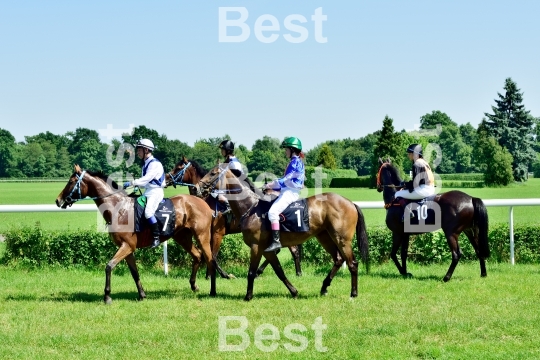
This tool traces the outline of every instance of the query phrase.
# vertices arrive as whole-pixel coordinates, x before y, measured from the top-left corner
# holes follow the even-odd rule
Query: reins
[[[70,205],[67,206],[71,206],[76,202],[83,200],[96,200],[108,197],[124,191],[123,189],[102,196],[92,197],[88,197],[82,198],[81,191],[81,182],[83,178],[86,173],[85,169],[81,174],[82,175],[75,174],[77,177],[77,182],[70,193],[64,200],[65,201]],[[74,199],[72,196],[75,191],[79,192],[78,193],[79,198]]]
[[[176,186],[177,185],[186,186],[190,186],[195,187],[196,185],[194,184],[184,183],[183,180],[184,175],[187,169],[191,166],[191,162],[187,162],[189,163],[185,164],[184,168],[177,173],[178,174],[172,174],[170,171],[168,174],[172,180],[172,184],[175,188]],[[177,179],[180,178],[178,182]]]

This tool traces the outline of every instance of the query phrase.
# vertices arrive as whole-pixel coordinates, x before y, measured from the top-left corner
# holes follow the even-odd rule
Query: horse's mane
[[[205,176],[208,172],[208,170],[203,169],[199,163],[195,160],[188,160],[195,169],[197,173],[201,178]]]
[[[90,175],[94,177],[100,178],[102,180],[106,183],[111,184],[112,187],[116,189],[119,189],[119,187],[117,183],[111,178],[107,175],[105,174],[101,171],[96,171],[86,170],[86,172]]]
[[[387,163],[388,165],[384,167],[386,168],[390,171],[392,178],[394,178],[400,181],[401,181],[401,178],[398,169],[392,164],[391,163]]]

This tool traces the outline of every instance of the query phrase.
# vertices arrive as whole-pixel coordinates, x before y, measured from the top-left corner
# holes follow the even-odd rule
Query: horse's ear
[[[383,160],[379,157],[378,159],[380,164],[383,164]]]
[[[183,162],[186,163],[188,162],[188,160],[185,155],[182,155]]]
[[[80,174],[82,171],[79,165],[77,164],[75,164],[74,167],[74,172],[78,174]]]
[[[387,161],[390,165],[391,164],[391,160],[388,156]]]

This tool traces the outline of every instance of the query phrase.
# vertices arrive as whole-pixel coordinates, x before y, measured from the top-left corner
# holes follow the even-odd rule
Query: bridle
[[[177,173],[173,175],[170,171],[168,174],[169,175],[171,180],[172,180],[172,184],[176,189],[176,185],[189,186],[195,187],[196,185],[183,182],[183,178],[187,169],[192,166],[190,161]]]
[[[94,197],[87,197],[83,198],[81,192],[81,183],[83,178],[86,173],[85,169],[80,175],[76,173],[75,174],[76,178],[77,176],[77,181],[75,185],[72,189],[70,193],[64,200],[67,204],[67,206],[71,206],[76,202],[83,200],[95,200],[105,198],[113,195],[123,191],[123,189],[102,196]],[[76,191],[78,194],[78,198],[73,198],[72,196]]]

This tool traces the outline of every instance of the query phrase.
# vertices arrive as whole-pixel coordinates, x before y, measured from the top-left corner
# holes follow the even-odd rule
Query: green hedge
[[[442,180],[465,181],[484,181],[484,174],[482,173],[455,173],[451,174],[438,174],[441,178]]]
[[[11,230],[5,234],[5,250],[1,262],[5,264],[19,264],[32,266],[55,265],[66,267],[77,265],[92,267],[104,267],[114,255],[118,249],[110,239],[107,233],[84,230],[73,232],[44,231],[38,222],[34,227],[26,227]],[[218,260],[222,266],[239,263],[246,264],[249,258],[249,249],[245,246],[241,234],[227,235],[223,240]],[[144,267],[153,267],[162,263],[162,248],[147,249],[138,249],[135,253],[138,265]],[[171,265],[185,267],[191,265],[191,256],[180,246],[173,241],[168,241],[168,260]]]
[[[443,180],[441,184],[445,187],[452,188],[481,188],[486,187],[486,185],[484,181],[461,181],[453,180],[455,181],[447,180]]]
[[[416,263],[427,264],[442,262],[450,262],[451,254],[442,230],[433,233],[411,236],[408,259]],[[514,258],[517,263],[540,263],[540,225],[514,225],[514,237],[515,249]],[[392,233],[385,227],[371,227],[367,229],[370,248],[370,258],[372,263],[383,263],[388,261],[392,245]],[[496,224],[489,227],[489,244],[491,252],[490,260],[497,262],[508,262],[510,258],[509,241],[509,228],[507,224]],[[319,265],[329,264],[331,258],[315,239],[311,239],[303,245],[303,261]],[[476,255],[467,237],[462,233],[458,241],[463,254],[462,260],[477,260]],[[354,241],[354,250],[356,258],[360,259],[355,238]]]
[[[21,264],[33,266],[52,265],[67,267],[78,265],[90,267],[104,267],[113,256],[117,249],[106,233],[98,233],[90,231],[67,232],[63,233],[42,230],[39,224],[35,226],[11,230],[5,236],[5,250],[1,262],[5,264]],[[412,236],[409,248],[409,260],[417,263],[426,264],[451,261],[451,255],[442,230],[431,233]],[[516,225],[514,228],[515,258],[516,263],[540,263],[540,225]],[[244,244],[241,234],[232,234],[224,238],[218,258],[219,264],[225,267],[229,265],[241,265],[246,266],[249,262],[249,248]],[[385,227],[369,227],[368,232],[371,263],[381,263],[389,261],[389,256],[392,244],[392,233]],[[509,262],[509,229],[507,224],[495,224],[490,227],[489,238],[491,253],[490,261],[501,262]],[[330,257],[314,238],[304,243],[302,261],[317,265],[327,266],[330,262]],[[162,249],[147,249],[137,250],[135,254],[140,267],[154,267],[162,263]],[[191,257],[173,241],[169,241],[168,252],[169,262],[172,266],[187,267],[191,266]],[[464,255],[463,260],[477,260],[476,256],[466,236],[462,234],[459,239],[460,246]],[[360,258],[356,244],[356,239],[354,239],[354,249],[356,257]]]
[[[356,171],[349,169],[337,169],[333,170],[322,168],[322,173],[326,175],[326,177],[323,175],[321,187],[326,188],[331,187],[331,183],[334,178],[352,178],[356,177]],[[309,166],[305,168],[305,186],[309,188],[315,188],[315,179],[312,177],[315,173],[315,167]]]
[[[366,176],[355,177],[339,178],[333,178],[330,184],[330,187],[335,188],[351,188],[366,187],[370,187],[371,182],[370,181],[370,176],[368,175]]]

